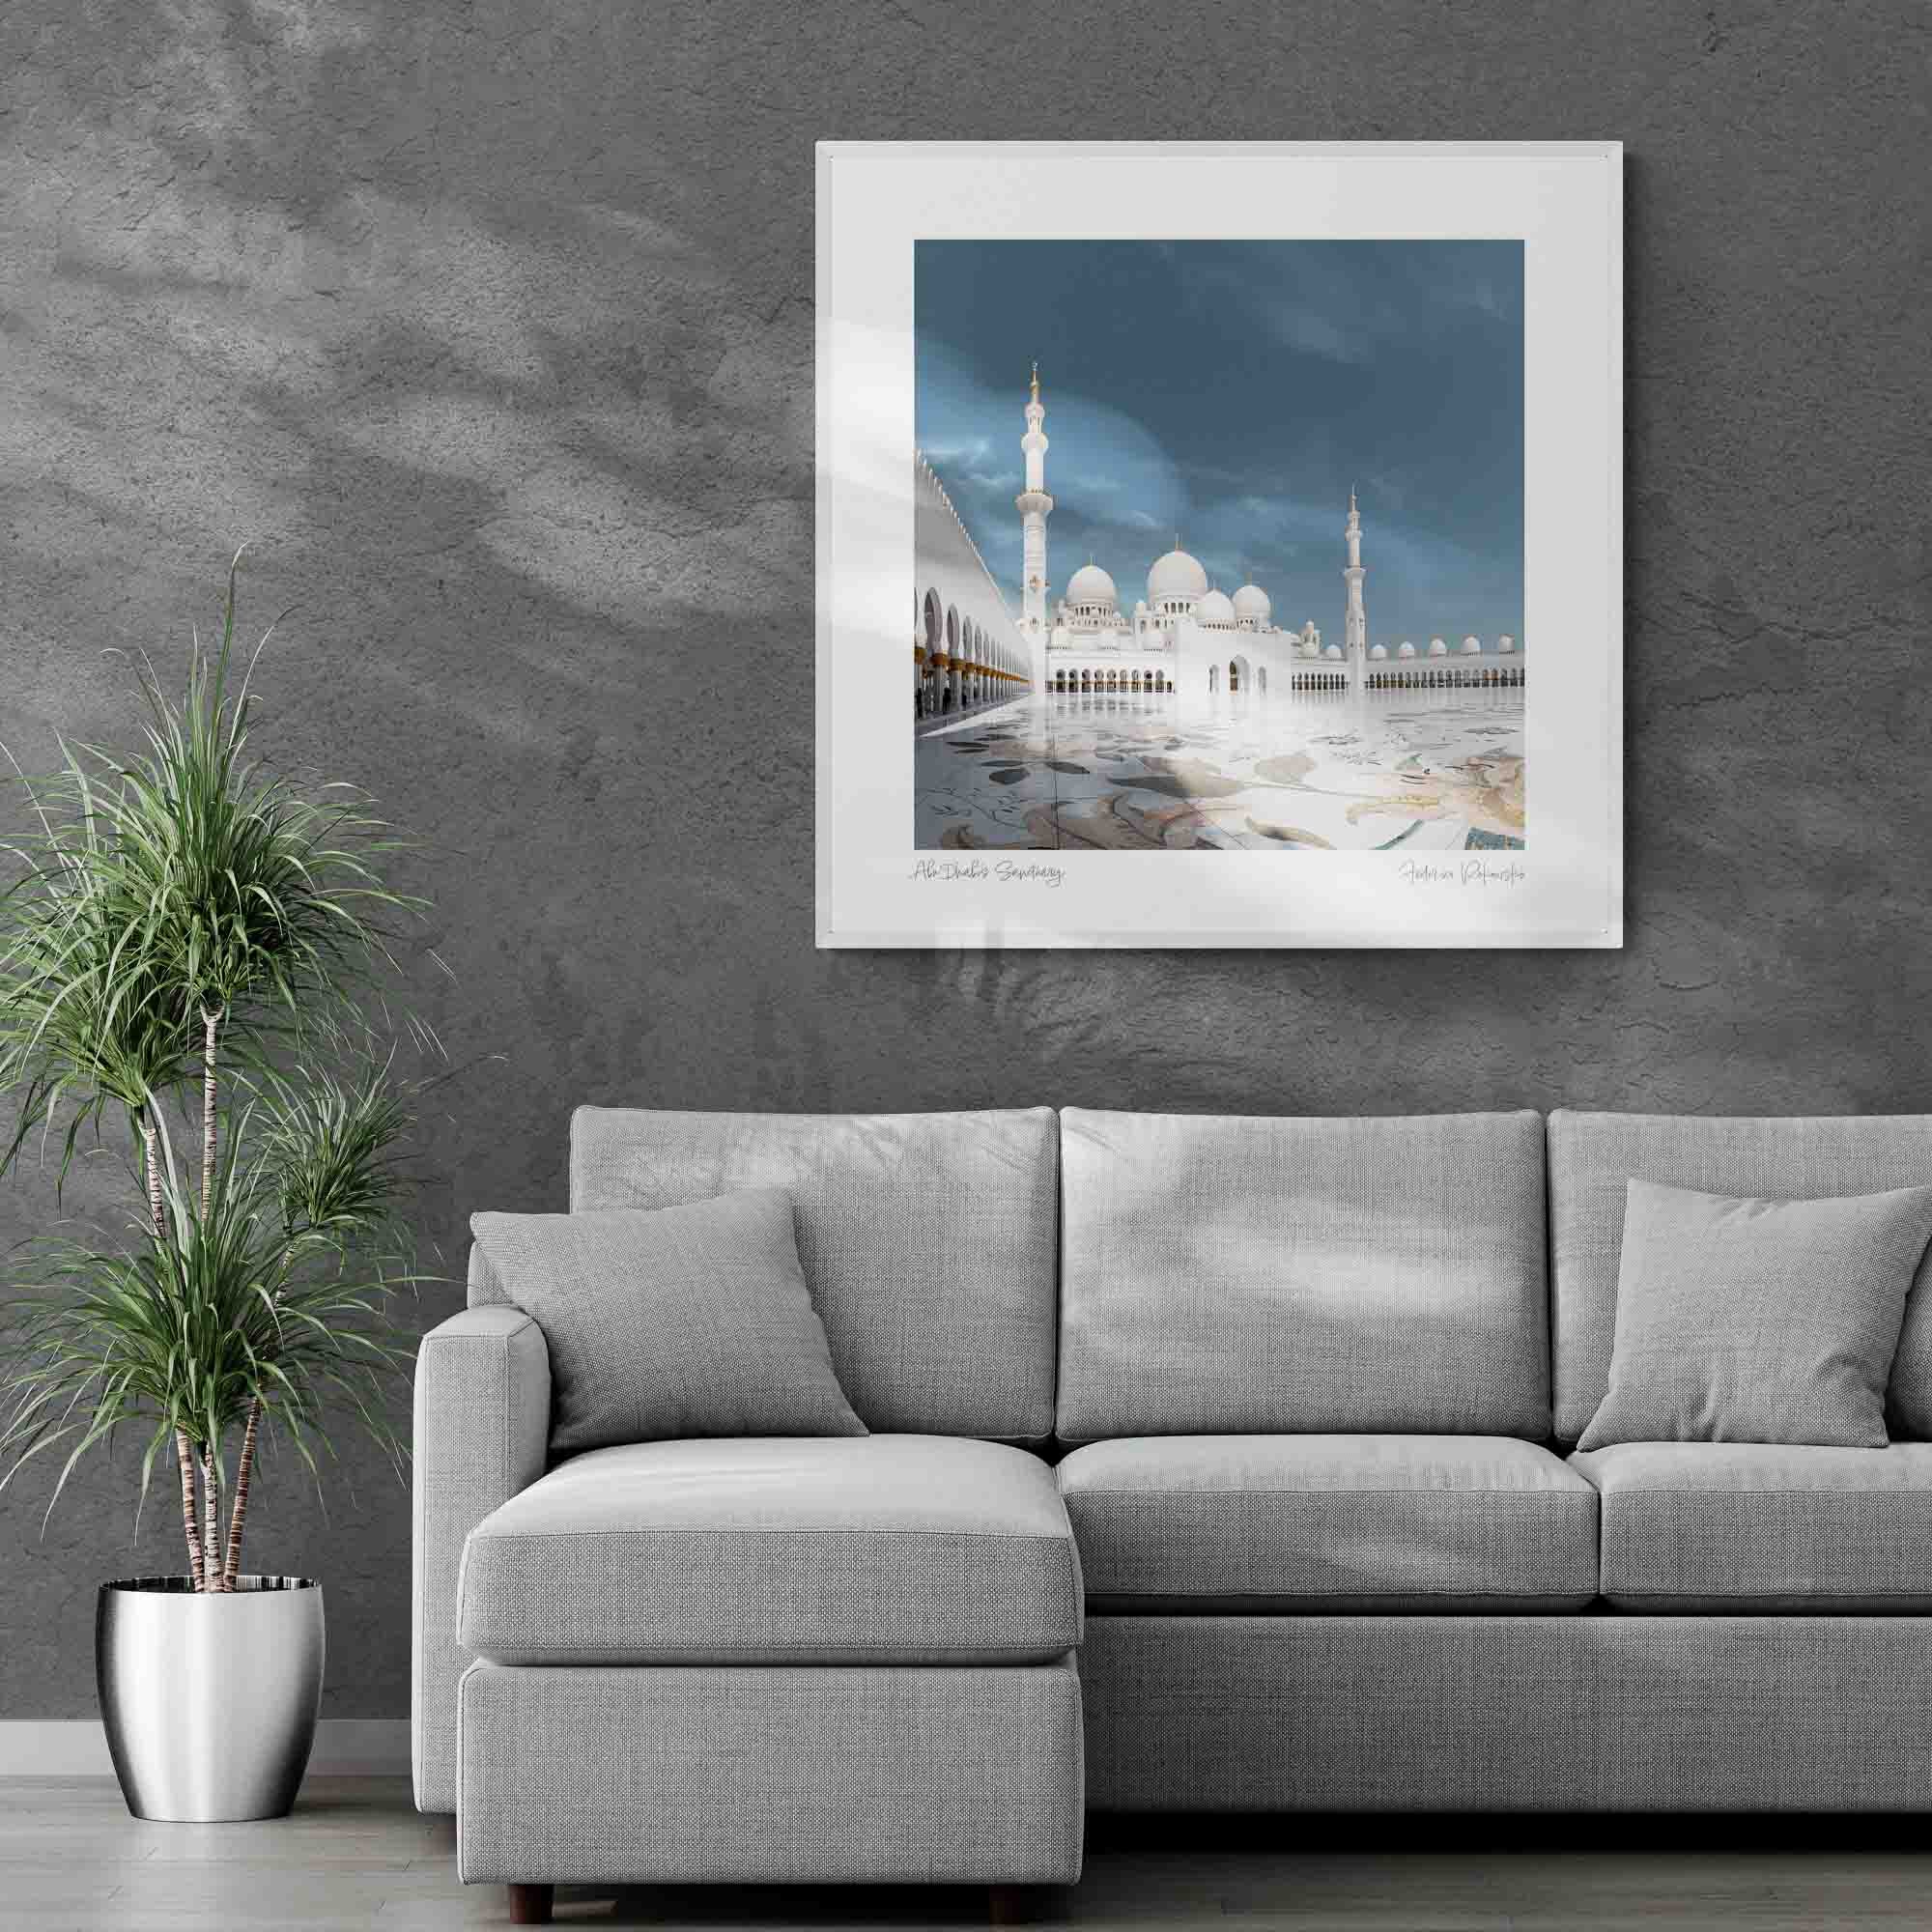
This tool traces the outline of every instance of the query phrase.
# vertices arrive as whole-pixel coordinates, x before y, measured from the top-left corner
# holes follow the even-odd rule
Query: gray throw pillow
[[[1885,1392],[1913,1278],[1932,1236],[1932,1186],[1850,1197],[1788,1201],[1722,1197],[1634,1179],[1628,1183],[1608,1388],[1577,1445],[1584,1451],[1631,1441],[1744,1441],[1856,1447],[1886,1446]]]
[[[779,1189],[757,1189],[654,1210],[619,1209],[531,1215],[482,1212],[471,1216],[472,1235],[511,1300],[536,1320],[548,1345],[553,1380],[552,1453],[559,1457],[605,1445],[681,1437],[746,1435],[862,1435],[868,1433],[838,1386],[825,1334],[800,1267],[790,1198]]]

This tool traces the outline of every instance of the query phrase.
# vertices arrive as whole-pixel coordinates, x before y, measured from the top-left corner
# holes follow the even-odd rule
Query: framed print
[[[1614,947],[1622,945],[1622,342],[1620,144],[824,144],[817,156],[817,940],[824,947]]]

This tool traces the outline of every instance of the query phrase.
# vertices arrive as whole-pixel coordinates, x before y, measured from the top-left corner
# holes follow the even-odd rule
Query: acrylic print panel
[[[1621,151],[1598,144],[1075,147],[911,144],[823,147],[819,163],[818,940],[829,946],[1611,946],[1621,944]]]
[[[1520,242],[920,242],[913,252],[918,490],[912,842],[923,852],[1498,854],[1526,848],[1523,704],[1531,651],[1522,621],[1522,247]]]

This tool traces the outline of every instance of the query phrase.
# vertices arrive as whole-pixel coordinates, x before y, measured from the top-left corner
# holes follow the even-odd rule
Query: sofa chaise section
[[[460,1586],[462,1644],[478,1658],[460,1682],[459,1871],[469,1882],[895,1881],[1027,1883],[1065,1880],[1078,1871],[1082,1807],[1079,1686],[1071,1656],[1082,1631],[1079,1574],[1070,1531],[1048,1466],[1021,1448],[958,1438],[877,1434],[867,1437],[663,1442],[592,1452],[570,1460],[494,1512],[469,1537]]]
[[[417,1372],[414,1732],[419,1807],[455,1810],[462,1875],[510,1884],[513,1913],[546,1916],[549,1886],[568,1880],[936,1880],[995,1885],[1070,1882],[1080,1870],[1084,1804],[1078,1559],[1050,1468],[1017,1444],[1044,1440],[1053,1418],[1058,1134],[1051,1110],[903,1116],[783,1117],[582,1109],[572,1124],[571,1209],[669,1207],[760,1186],[791,1197],[801,1264],[839,1378],[871,1436],[655,1441],[597,1450],[550,1465],[548,1346],[478,1253],[471,1254],[469,1308],[425,1338]]]

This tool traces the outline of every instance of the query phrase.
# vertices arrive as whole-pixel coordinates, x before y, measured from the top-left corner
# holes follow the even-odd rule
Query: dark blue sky
[[[1328,642],[1342,639],[1347,493],[1360,493],[1370,642],[1522,632],[1522,257],[1518,242],[920,242],[916,245],[917,435],[1015,612],[1019,605],[1021,439],[1029,364],[1037,357],[1046,408],[1049,574],[1055,598],[1090,553],[1116,578],[1124,612],[1144,594],[1147,569],[1176,532],[1230,592],[1250,573],[1271,595],[1277,622],[1296,626],[1312,615]]]

